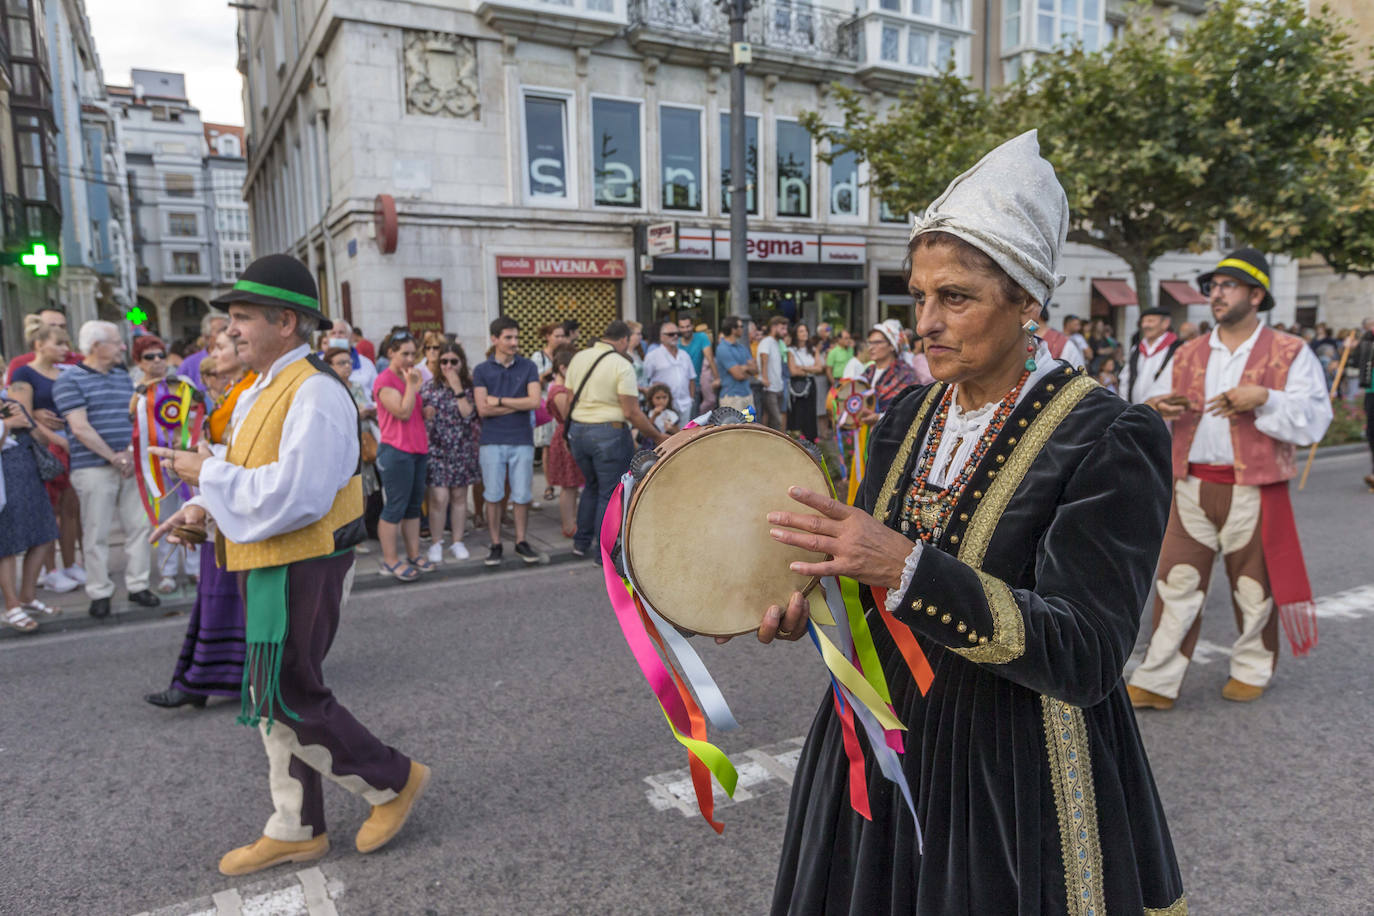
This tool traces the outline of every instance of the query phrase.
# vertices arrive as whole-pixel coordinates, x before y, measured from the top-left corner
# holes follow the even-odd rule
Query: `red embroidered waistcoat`
[[[1230,418],[1230,424],[1236,482],[1243,485],[1261,486],[1294,478],[1297,474],[1295,445],[1277,440],[1256,429],[1254,411]],[[1188,397],[1189,407],[1173,424],[1173,472],[1175,480],[1187,476],[1188,456],[1206,402],[1205,385],[1207,365],[1211,354],[1210,339],[1208,335],[1198,337],[1179,348],[1173,361],[1173,392]],[[1289,371],[1304,342],[1298,337],[1275,331],[1266,326],[1261,331],[1248,358],[1239,385],[1259,385],[1274,390],[1284,389]]]
[[[1042,329],[1041,336],[1045,341],[1052,356],[1056,359],[1061,358],[1065,345],[1070,339],[1068,336],[1057,330],[1052,328],[1047,327]]]

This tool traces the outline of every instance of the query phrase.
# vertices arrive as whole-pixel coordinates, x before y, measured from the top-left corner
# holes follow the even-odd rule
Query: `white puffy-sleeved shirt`
[[[958,406],[956,389],[952,398],[944,429],[933,459],[933,467],[927,481],[931,486],[942,487],[958,477],[974,454],[980,440],[990,425],[997,411],[997,402],[986,404],[979,408],[965,412]],[[1035,354],[1036,369],[1030,373],[1018,394],[1016,405],[1048,374],[1061,368],[1059,361],[1054,358],[1044,340],[1037,337],[1038,350]],[[889,611],[901,606],[924,548],[924,542],[917,540],[907,558],[899,587],[889,592],[886,606]],[[920,445],[919,455],[923,453],[930,434],[929,428]],[[1067,360],[1069,343],[1060,358]]]
[[[318,372],[302,381],[285,417],[277,461],[251,470],[226,461],[226,446],[214,446],[215,455],[202,464],[199,495],[189,502],[204,507],[226,538],[237,543],[252,543],[297,530],[324,518],[338,493],[349,481],[357,468],[359,453],[357,409],[347,388],[337,379]],[[303,345],[282,356],[238,398],[231,421],[230,437],[237,434],[262,391],[285,367],[309,354],[309,348]]]
[[[1122,398],[1133,404],[1143,403],[1151,398],[1168,395],[1172,389],[1172,359],[1169,352],[1170,346],[1176,338],[1169,334],[1162,334],[1153,344],[1143,341],[1139,344],[1139,354],[1136,358],[1135,390],[1131,390],[1132,375],[1130,369],[1132,354],[1128,353],[1121,368],[1118,390]]]
[[[1254,409],[1256,430],[1273,438],[1299,446],[1307,446],[1319,441],[1332,421],[1333,415],[1323,370],[1311,347],[1302,346],[1289,370],[1284,390],[1270,389],[1268,401]],[[1215,329],[1209,335],[1210,355],[1205,376],[1205,399],[1209,402],[1218,395],[1239,385],[1248,359],[1263,328],[1262,324],[1233,352],[1221,342]],[[1233,465],[1234,457],[1229,420],[1204,411],[1188,454],[1188,462],[1200,464]]]

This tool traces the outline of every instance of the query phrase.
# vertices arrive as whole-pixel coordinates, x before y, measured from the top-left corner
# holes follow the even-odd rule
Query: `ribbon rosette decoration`
[[[618,540],[623,544],[625,517],[636,478],[627,472],[610,499],[600,534],[604,576],[609,598],[629,648],[651,688],[675,739],[687,750],[692,781],[701,815],[719,834],[725,826],[715,818],[711,776],[731,798],[739,775],[728,757],[708,739],[707,726],[723,732],[740,728],[722,693],[688,639],[648,603],[627,572],[623,578],[612,559]],[[898,719],[861,602],[859,584],[852,579],[829,577],[809,593],[808,635],[830,674],[833,701],[844,730],[844,744],[849,763],[850,804],[856,812],[871,820],[865,760],[858,736],[862,731],[881,774],[898,787],[915,822],[914,802],[901,765],[905,727]],[[884,620],[923,695],[933,682],[933,672],[909,628],[884,611]],[[876,600],[882,610],[884,596]]]
[[[160,502],[175,490],[185,499],[190,498],[191,492],[187,485],[164,472],[159,461],[147,451],[152,446],[186,449],[195,448],[199,443],[205,412],[204,396],[188,382],[175,376],[148,385],[135,402],[135,434],[133,438],[135,474],[143,507],[153,525],[158,524]]]
[[[850,385],[848,395],[842,395],[838,386],[831,389],[827,397],[827,408],[831,418],[842,465],[846,470],[847,483],[846,502],[853,505],[863,478],[867,455],[870,427],[859,421],[859,416],[866,406],[871,406],[874,391],[859,391],[856,385]]]

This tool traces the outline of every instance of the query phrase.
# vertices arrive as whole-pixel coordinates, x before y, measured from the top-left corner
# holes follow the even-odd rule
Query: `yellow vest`
[[[230,541],[221,534],[217,536],[217,556],[222,566],[231,572],[282,565],[327,555],[336,551],[335,532],[363,516],[363,498],[361,477],[355,474],[336,495],[330,509],[324,517],[305,527],[257,542],[242,544]],[[305,380],[319,371],[305,357],[284,367],[259,395],[241,426],[235,430],[227,455],[230,464],[252,469],[277,461],[285,418],[296,393]]]

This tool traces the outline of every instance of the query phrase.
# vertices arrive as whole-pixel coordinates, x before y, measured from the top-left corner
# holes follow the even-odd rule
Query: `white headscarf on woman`
[[[1069,210],[1067,198],[1050,163],[1040,156],[1037,131],[1031,130],[993,149],[968,171],[956,178],[914,223],[909,239],[931,231],[942,231],[960,238],[987,254],[1041,305],[1047,305],[1054,290],[1066,280],[1057,268],[1068,230]]]

